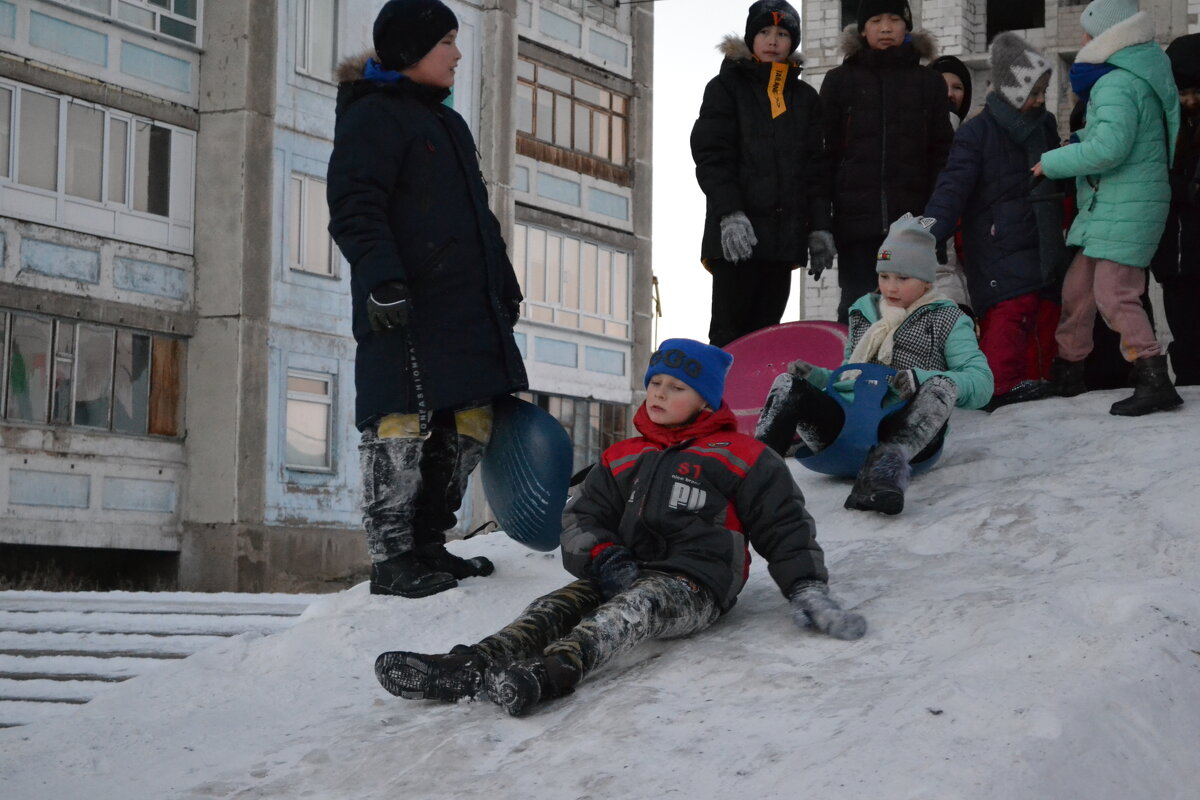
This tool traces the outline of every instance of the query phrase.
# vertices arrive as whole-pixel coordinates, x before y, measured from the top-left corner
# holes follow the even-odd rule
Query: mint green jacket
[[[1094,64],[1106,63],[1118,67],[1100,78],[1092,87],[1087,106],[1086,127],[1078,132],[1079,142],[1045,153],[1041,164],[1048,179],[1076,177],[1078,214],[1068,234],[1067,244],[1082,247],[1085,255],[1143,269],[1149,265],[1161,238],[1171,199],[1168,172],[1180,123],[1178,96],[1169,60],[1154,39],[1154,20],[1142,11],[1097,36],[1079,51],[1075,62]]]

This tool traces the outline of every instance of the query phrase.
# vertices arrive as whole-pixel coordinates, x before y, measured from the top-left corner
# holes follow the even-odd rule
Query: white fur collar
[[[746,44],[744,38],[735,34],[727,34],[717,48],[726,59],[737,60],[750,60],[754,58],[752,51]],[[789,56],[789,63],[796,67],[803,67],[805,58],[798,48]]]
[[[1140,11],[1127,19],[1112,26],[1082,47],[1075,58],[1076,62],[1092,64],[1104,63],[1116,52],[1127,47],[1155,40],[1155,27],[1153,19],[1145,11]]]

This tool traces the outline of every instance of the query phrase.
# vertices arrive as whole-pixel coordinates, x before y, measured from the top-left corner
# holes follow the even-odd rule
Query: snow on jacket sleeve
[[[330,210],[329,232],[350,264],[355,278],[369,292],[387,280],[408,280],[389,222],[389,199],[397,184],[402,167],[403,147],[398,147],[394,127],[381,121],[381,116],[390,123],[393,118],[376,107],[374,97],[360,99],[343,112],[336,125],[335,140],[327,175],[327,197]]]
[[[591,469],[577,493],[568,500],[563,513],[560,540],[564,569],[579,578],[590,577],[591,550],[599,543],[613,541],[622,515],[624,503],[622,493],[607,465],[601,462]]]
[[[755,551],[767,560],[769,572],[786,598],[798,581],[828,581],[823,552],[817,541],[815,522],[806,509],[802,493],[781,457],[769,448],[764,448],[737,491],[735,507],[745,533]]]
[[[1134,145],[1138,124],[1138,98],[1130,82],[1120,79],[1121,75],[1110,73],[1099,80],[1093,87],[1087,111],[1086,139],[1045,153],[1042,158],[1043,170],[1047,177],[1054,179],[1104,173],[1125,161]]]
[[[699,116],[692,129],[690,141],[698,182],[707,199],[709,213],[719,218],[745,208],[738,181],[739,163],[739,126],[736,101],[723,80],[718,77],[709,82],[705,90]]]
[[[939,175],[932,195],[922,215],[935,218],[937,222],[930,231],[937,241],[942,242],[952,235],[966,207],[968,200],[974,193],[983,164],[983,152],[981,134],[984,126],[968,122],[959,131],[953,141],[948,160]]]
[[[942,375],[951,379],[956,385],[958,392],[956,404],[960,408],[980,409],[989,402],[994,390],[994,377],[986,359],[979,347],[972,319],[963,313],[957,320],[946,339],[944,350],[947,367],[945,371],[915,369],[920,384],[935,375]]]

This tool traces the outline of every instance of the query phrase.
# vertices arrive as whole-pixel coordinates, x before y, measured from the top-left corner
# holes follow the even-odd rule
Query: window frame
[[[338,59],[340,0],[295,0],[296,4],[295,26],[296,30],[294,68],[296,73],[327,84],[337,84],[336,74]],[[331,60],[327,74],[317,71],[311,63],[313,57],[312,38],[310,33],[313,29],[314,7],[321,2],[331,3],[331,16],[333,23],[329,31]]]
[[[625,170],[629,169],[630,155],[629,140],[629,126],[632,97],[578,77],[525,56],[518,56],[517,92],[523,87],[530,92],[530,130],[523,130],[519,116],[516,124],[518,137],[523,137]],[[542,91],[550,95],[551,120],[546,126],[549,138],[538,135],[539,119],[539,95]],[[558,109],[560,100],[565,100],[570,142],[566,146],[558,141],[557,133],[560,125]],[[605,143],[606,155],[599,155],[594,151],[598,128],[595,123],[597,115],[603,115],[607,120]],[[580,108],[588,111],[588,141],[584,147],[577,140],[577,121]],[[570,91],[542,82],[540,72],[544,69],[570,80]],[[581,84],[608,97],[608,107],[603,106],[580,95],[577,87]],[[521,74],[521,63],[533,68],[532,78]],[[613,158],[614,142],[620,142],[620,160]],[[613,130],[619,120],[621,127],[621,136],[613,136]],[[617,97],[623,110],[617,111]]]
[[[288,185],[288,264],[289,270],[326,279],[339,280],[341,275],[341,254],[326,226],[323,231],[327,243],[329,266],[328,272],[311,269],[305,264],[308,254],[309,229],[313,222],[309,217],[309,201],[311,184],[315,183],[327,186],[327,180],[299,171],[294,170],[289,174]],[[325,191],[321,191],[320,195],[324,204]],[[328,219],[327,205],[325,211]]]
[[[285,371],[284,390],[283,445],[280,461],[286,471],[325,474],[333,474],[337,472],[334,421],[336,409],[336,395],[337,377],[336,373],[329,373],[308,369],[288,367]],[[292,400],[325,406],[325,466],[291,463],[288,458],[289,436],[292,429],[289,418]],[[292,389],[290,384],[293,377],[303,380],[318,381],[323,382],[327,388],[327,394],[321,395]]]
[[[192,0],[195,5],[195,17],[190,17],[177,11],[175,7],[181,0],[164,0],[172,7],[168,8],[151,0],[101,0],[107,6],[107,10],[97,8],[94,3],[84,3],[79,0],[57,0],[86,15],[109,20],[123,27],[146,33],[153,37],[199,49],[203,40],[204,0]],[[136,21],[127,15],[122,15],[122,6],[138,6],[146,14],[152,16],[152,24],[147,26]],[[184,38],[163,30],[162,20],[193,28],[193,39]]]

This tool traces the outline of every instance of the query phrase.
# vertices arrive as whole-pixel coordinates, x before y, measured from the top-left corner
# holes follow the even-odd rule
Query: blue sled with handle
[[[508,394],[494,401],[492,435],[481,460],[481,476],[486,497],[499,527],[512,539],[534,550],[545,552],[554,550],[560,543],[562,513],[567,499],[573,459],[573,445],[562,425],[550,414],[536,405]]]
[[[832,372],[824,390],[841,406],[845,416],[843,428],[835,440],[827,447],[816,453],[801,445],[794,455],[801,465],[815,472],[840,477],[855,477],[870,451],[879,441],[879,427],[885,419],[903,409],[907,405],[908,399],[884,408],[883,402],[889,390],[888,378],[897,371],[893,368],[873,363],[853,363],[840,366]],[[843,373],[852,370],[860,370],[854,384],[853,401],[849,401],[834,388]],[[913,476],[931,469],[942,454],[941,442],[931,454],[911,463]]]

